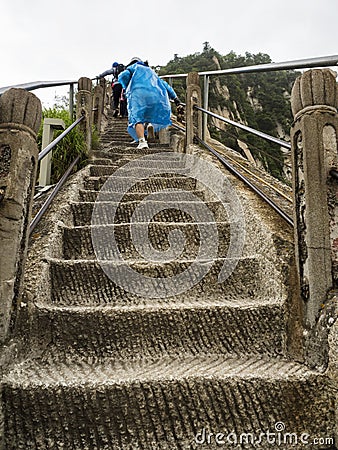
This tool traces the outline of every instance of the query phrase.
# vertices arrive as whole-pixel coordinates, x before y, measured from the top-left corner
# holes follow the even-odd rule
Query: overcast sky
[[[232,51],[238,54],[265,52],[275,62],[338,54],[338,0],[172,0],[164,2],[157,0],[128,0],[121,2],[110,0],[91,1],[85,0],[58,0],[54,3],[43,0],[4,0],[1,6],[1,21],[0,32],[1,54],[0,87],[33,81],[66,80],[77,80],[82,76],[93,77],[111,66],[114,61],[128,63],[131,57],[138,56],[149,61],[150,65],[164,65],[176,55],[183,56],[202,51],[204,42],[208,41],[213,48],[224,55]],[[40,96],[41,90],[34,92]]]

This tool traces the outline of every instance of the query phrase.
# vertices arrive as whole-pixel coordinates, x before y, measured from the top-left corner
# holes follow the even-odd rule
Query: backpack
[[[113,72],[113,78],[112,83],[113,85],[116,81],[117,83],[118,75],[125,70],[125,66],[121,63],[117,65],[119,66],[114,67]]]
[[[123,71],[125,70],[125,66],[121,63],[119,65],[118,63],[117,70],[117,74],[119,74]]]

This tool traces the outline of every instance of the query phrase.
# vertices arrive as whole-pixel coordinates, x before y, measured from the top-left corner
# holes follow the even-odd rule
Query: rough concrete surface
[[[194,146],[194,156],[215,164],[231,184],[242,208],[245,226],[244,244],[226,279],[219,284],[219,277],[232,245],[231,236],[238,230],[226,204],[220,205],[214,195],[194,179],[170,174],[148,180],[142,177],[122,199],[116,217],[110,214],[108,202],[113,191],[98,192],[116,168],[149,154],[148,169],[157,164],[164,171],[163,163],[174,148],[155,143],[142,153],[129,143],[123,132],[126,125],[123,120],[111,118],[99,151],[93,153],[91,164],[71,178],[31,238],[18,334],[17,354],[8,365],[2,381],[2,403],[4,422],[4,448],[10,450],[103,449],[137,449],[150,450],[238,448],[280,449],[309,448],[333,449],[335,402],[329,373],[306,367],[297,348],[300,328],[292,285],[293,243],[292,230],[267,206],[201,149]],[[134,216],[140,200],[159,189],[180,188],[181,193],[171,195],[165,208],[162,201],[146,204],[152,212],[157,205],[162,209],[149,225],[147,241],[138,242],[135,228],[144,222],[146,216]],[[219,246],[213,259],[207,251],[214,245],[197,220],[185,212],[188,205],[199,216],[199,210],[183,201],[187,192],[192,193],[214,213]],[[98,198],[105,223],[93,225],[93,210]],[[170,260],[170,251],[180,247],[182,233],[186,240],[181,252]],[[103,241],[93,244],[91,237],[95,226]],[[206,256],[199,254],[198,242],[206,239]],[[336,343],[336,332],[333,328],[329,339]],[[193,281],[191,289],[184,289],[184,283]],[[127,265],[130,283],[125,286]],[[114,271],[107,274],[106,266],[113,266]],[[194,271],[187,272],[197,258]],[[322,439],[320,445],[313,444],[316,438]],[[136,164],[142,174],[145,166]],[[109,248],[112,238],[117,246]],[[168,260],[159,257],[167,252]],[[169,279],[178,280],[173,287]],[[95,251],[105,258],[97,259]],[[140,257],[149,254],[150,260]]]

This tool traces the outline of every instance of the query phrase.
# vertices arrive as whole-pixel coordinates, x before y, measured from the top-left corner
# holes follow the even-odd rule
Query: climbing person
[[[125,90],[122,88],[120,100],[120,113],[121,117],[125,117],[124,118],[128,117],[127,104],[127,99],[125,94]]]
[[[174,90],[168,83],[163,80],[149,67],[148,63],[143,61],[137,57],[133,57],[123,72],[119,74],[118,79],[126,93],[128,113],[128,131],[134,140],[139,142],[138,147],[140,149],[149,147],[145,137],[145,124],[151,124],[150,129],[152,134],[171,124],[170,116],[171,112],[170,99],[174,101],[176,105],[180,105],[180,101],[177,96]]]
[[[113,75],[112,80],[112,96],[113,116],[116,117],[118,116],[119,112],[120,99],[122,94],[122,88],[121,84],[118,80],[119,75],[126,67],[121,63],[115,62],[112,64],[112,68],[105,71],[98,76],[99,78],[104,77],[109,75]],[[122,112],[121,115],[122,117]]]

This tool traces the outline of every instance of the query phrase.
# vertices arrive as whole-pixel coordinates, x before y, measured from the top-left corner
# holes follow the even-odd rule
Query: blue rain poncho
[[[125,90],[127,99],[129,124],[128,125],[128,131],[134,140],[138,140],[135,129],[136,123],[152,123],[155,132],[170,125],[171,108],[169,99],[175,99],[177,95],[171,86],[163,80],[159,78],[155,72],[149,67],[141,63],[135,63],[129,67],[119,75],[118,80]]]

